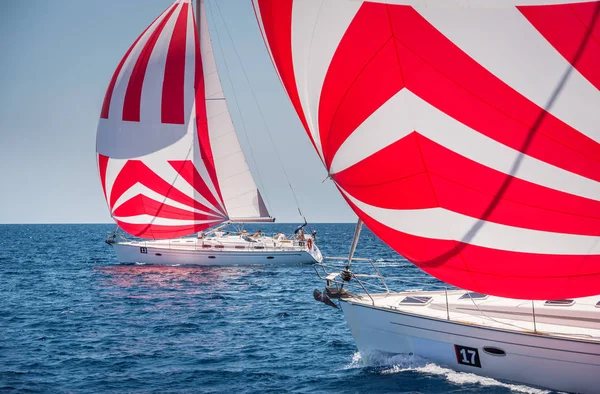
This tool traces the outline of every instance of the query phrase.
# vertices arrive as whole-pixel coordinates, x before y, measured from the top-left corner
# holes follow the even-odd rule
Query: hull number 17
[[[457,361],[460,364],[475,367],[481,368],[480,357],[479,359],[478,349],[476,348],[467,347],[458,345],[454,345]]]

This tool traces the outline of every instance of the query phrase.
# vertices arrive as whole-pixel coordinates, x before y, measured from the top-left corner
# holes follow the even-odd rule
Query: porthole
[[[267,256],[267,259],[274,259],[274,256]]]
[[[483,350],[486,353],[495,356],[505,356],[506,354],[504,350],[494,347],[484,347]]]
[[[215,256],[208,256],[209,259],[214,259],[217,257]]]
[[[155,253],[156,256],[162,256],[162,254],[160,253]]]

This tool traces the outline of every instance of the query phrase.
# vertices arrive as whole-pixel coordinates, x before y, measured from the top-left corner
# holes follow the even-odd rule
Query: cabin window
[[[216,245],[213,247],[218,248],[224,248],[224,245]]]
[[[247,247],[240,245],[236,245],[235,248],[238,249],[244,249]]]
[[[254,249],[264,249],[264,246],[254,246]]]
[[[426,305],[431,302],[432,298],[433,297],[423,296],[408,296],[401,300],[399,304],[404,305]]]
[[[545,301],[544,305],[551,306],[570,306],[574,304],[575,302],[575,300],[571,299],[565,299],[561,300],[551,300]]]
[[[213,246],[205,244],[201,246],[204,248],[210,248]]]
[[[467,292],[460,297],[459,300],[468,299],[478,300],[487,299],[489,296],[485,294],[474,292]]]
[[[600,308],[600,301],[598,301],[595,306],[598,308]]]

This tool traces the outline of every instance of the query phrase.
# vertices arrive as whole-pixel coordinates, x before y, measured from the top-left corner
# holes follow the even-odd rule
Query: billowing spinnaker
[[[365,2],[346,0],[253,0],[262,35],[284,86],[314,146],[346,201],[373,232],[389,245],[425,271],[451,284],[483,293],[517,298],[546,299],[586,296],[599,293],[600,273],[600,1],[505,0],[460,2],[402,0]]]
[[[106,92],[97,133],[98,164],[102,186],[113,218],[127,233],[144,238],[173,238],[197,232],[227,220],[271,220],[246,161],[233,125],[221,86],[212,48],[203,1],[197,1],[201,26],[196,26],[191,0],[179,0],[159,16],[132,45],[116,69]]]
[[[106,92],[97,134],[98,161],[102,186],[112,215],[121,228],[133,235],[145,238],[172,238],[193,233],[224,221],[228,217],[218,183],[209,139],[201,56],[192,6],[189,0],[182,0],[176,2],[159,16],[132,45],[117,68]]]

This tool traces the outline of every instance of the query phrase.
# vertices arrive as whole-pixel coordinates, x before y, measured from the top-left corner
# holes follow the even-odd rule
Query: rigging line
[[[222,55],[227,77],[230,83],[233,95],[233,101],[237,110],[240,115],[241,124],[243,132],[249,147],[251,160],[253,165],[256,170],[259,185],[262,190],[266,190],[263,184],[254,155],[251,142],[246,129],[243,114],[238,103],[237,97],[233,81],[230,74],[229,69],[220,38],[217,26],[216,25],[216,20],[212,9],[212,5],[209,5],[208,8],[212,18],[216,35],[216,42]],[[268,212],[272,212],[270,203],[266,193],[263,193]],[[220,74],[218,79],[221,79]],[[208,6],[208,1],[206,3]]]
[[[237,49],[237,47],[228,28],[227,23],[220,9],[218,2],[215,2],[217,10],[223,22],[226,31],[229,38],[232,43],[236,57],[241,66],[246,82],[250,88],[250,91],[254,102],[258,110],[259,115],[273,147],[278,161],[281,167],[295,202],[300,216],[304,218],[297,197],[286,170],[273,139],[271,133],[257,99],[242,61]]]

